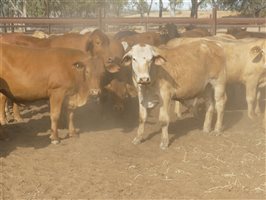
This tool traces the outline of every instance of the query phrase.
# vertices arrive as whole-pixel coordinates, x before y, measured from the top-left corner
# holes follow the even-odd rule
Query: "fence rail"
[[[92,26],[97,26],[101,28],[105,26],[112,25],[118,26],[121,25],[143,25],[147,28],[150,24],[157,25],[168,23],[174,23],[178,25],[193,24],[201,25],[205,25],[209,27],[216,33],[216,29],[220,27],[235,25],[238,26],[256,26],[260,27],[266,25],[266,18],[217,18],[214,10],[212,17],[208,18],[200,18],[196,19],[192,18],[163,17],[164,18],[154,17],[150,17],[140,18],[136,17],[132,18],[104,18],[98,19],[100,18],[88,19],[71,19],[49,18],[0,18],[0,27],[25,27],[46,26],[46,27],[62,25],[67,26],[81,25]]]

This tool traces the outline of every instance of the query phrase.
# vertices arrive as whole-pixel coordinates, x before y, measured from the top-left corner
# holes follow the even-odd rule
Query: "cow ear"
[[[106,70],[111,73],[115,73],[120,71],[120,66],[116,64],[111,64],[107,66],[106,65]]]
[[[129,55],[129,51],[127,54],[126,53],[122,59],[121,64],[123,64],[125,66],[130,66],[132,62],[132,58],[130,54]]]
[[[129,47],[129,45],[126,41],[122,41],[121,43],[123,47],[124,51],[127,51]]]
[[[258,46],[254,46],[256,47],[251,48],[250,53],[253,59],[252,62],[256,63],[260,61],[262,58],[264,53],[262,49]]]
[[[135,87],[129,84],[126,84],[126,88],[128,93],[131,97],[136,97],[138,95],[137,91]]]
[[[163,57],[159,55],[155,56],[153,58],[155,65],[163,65],[166,61],[167,60]]]
[[[105,45],[109,45],[110,41],[107,35],[102,32],[101,30],[97,29],[96,30],[92,32],[91,36],[92,40],[95,40],[93,41],[97,40],[101,41],[101,43]]]

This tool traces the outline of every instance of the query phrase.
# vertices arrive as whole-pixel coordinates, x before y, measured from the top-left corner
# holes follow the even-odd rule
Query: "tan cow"
[[[77,136],[73,122],[73,112],[76,107],[84,105],[90,92],[95,93],[95,90],[100,90],[100,77],[99,66],[95,67],[92,59],[84,52],[77,50],[60,48],[48,49],[36,49],[1,43],[0,52],[1,57],[0,68],[0,92],[17,103],[29,102],[42,99],[49,99],[50,103],[51,133],[51,141],[55,144],[59,142],[58,131],[58,121],[60,114],[63,101],[66,100],[68,107],[68,118],[69,136]]]
[[[235,28],[229,28],[227,29],[227,33],[232,35],[236,38],[238,39],[249,38],[262,38],[266,39],[266,33],[260,32],[251,32],[246,30],[248,29],[244,28],[239,28],[233,27]]]
[[[212,42],[205,42],[198,42],[187,44],[174,48],[158,48],[145,44],[140,44],[133,46],[131,50],[125,54],[123,61],[124,65],[132,65],[132,76],[134,83],[138,90],[139,106],[139,115],[140,121],[137,135],[133,142],[134,144],[138,144],[143,140],[144,127],[148,114],[147,109],[154,107],[157,104],[159,104],[159,120],[162,126],[162,137],[160,145],[161,149],[166,149],[169,143],[168,134],[168,128],[170,120],[169,111],[171,100],[183,100],[193,98],[206,90],[206,98],[207,110],[203,130],[210,133],[213,113],[215,107],[217,112],[217,119],[215,127],[215,132],[220,132],[222,128],[224,105],[226,101],[225,88],[226,79],[225,68],[226,62],[224,53],[221,47]]]
[[[199,41],[203,42],[207,41],[214,41],[224,49],[226,55],[227,63],[227,82],[238,82],[243,83],[246,87],[246,99],[248,106],[248,116],[252,119],[255,117],[254,110],[257,88],[260,79],[262,75],[265,71],[265,58],[264,54],[266,46],[266,39],[258,39],[252,38],[248,39],[232,40],[224,38],[212,37],[206,38],[183,38],[171,40],[166,46],[173,47],[178,46],[182,44],[186,44],[195,41]]]

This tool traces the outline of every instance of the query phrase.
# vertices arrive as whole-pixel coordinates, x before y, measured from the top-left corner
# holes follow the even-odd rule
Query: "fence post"
[[[217,6],[214,6],[212,9],[212,23],[211,27],[212,31],[211,30],[212,34],[212,35],[216,35],[217,27]]]
[[[101,2],[99,3],[98,4],[98,28],[101,30],[103,30],[103,26],[102,13],[102,6]]]

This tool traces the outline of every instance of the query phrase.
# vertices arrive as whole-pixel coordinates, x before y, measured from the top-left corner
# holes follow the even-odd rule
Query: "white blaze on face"
[[[150,69],[152,62],[154,54],[154,52],[152,46],[146,44],[144,45],[138,45],[140,44],[133,46],[131,50],[130,49],[130,54],[132,58],[132,68],[134,72],[135,76],[136,82],[140,84],[145,84],[150,83],[151,80],[150,75]]]

